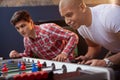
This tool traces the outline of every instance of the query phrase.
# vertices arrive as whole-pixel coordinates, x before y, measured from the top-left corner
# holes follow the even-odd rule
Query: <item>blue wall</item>
[[[29,11],[30,14],[33,20],[36,22],[42,20],[40,21],[51,20],[56,20],[61,19],[58,8],[58,6],[36,6],[32,7],[0,7],[0,38],[1,36],[0,41],[0,57],[9,58],[9,52],[14,49],[18,51],[19,52],[23,52],[24,48],[23,43],[23,39],[22,37],[10,23],[10,20],[14,12],[18,10],[22,10],[24,9],[28,11]]]

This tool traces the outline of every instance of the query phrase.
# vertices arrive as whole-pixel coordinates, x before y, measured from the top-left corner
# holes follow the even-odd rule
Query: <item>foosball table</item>
[[[82,65],[74,63],[62,62],[53,61],[49,60],[38,59],[32,58],[24,57],[20,59],[12,59],[4,60],[0,61],[0,69],[1,67],[0,74],[0,80],[114,80],[114,72],[111,68],[95,67],[87,65]],[[22,62],[21,69],[19,68],[19,64],[17,63]],[[41,64],[41,67],[37,66],[40,64]],[[39,64],[38,63],[39,61]]]

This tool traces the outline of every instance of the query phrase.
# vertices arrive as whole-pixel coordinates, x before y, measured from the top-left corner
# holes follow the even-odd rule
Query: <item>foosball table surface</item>
[[[60,62],[49,60],[40,59],[24,57],[19,59],[14,59],[2,60],[0,63],[0,69],[1,67],[0,74],[0,80],[16,80],[20,80],[20,78],[23,80],[31,80],[29,79],[33,80],[114,80],[114,73],[112,69],[111,68],[97,67],[90,66],[86,65],[82,65],[73,63],[64,62]],[[33,63],[36,64],[36,68],[37,66],[37,62],[39,61],[43,66],[41,67],[41,71],[32,72],[33,66],[32,68]],[[18,67],[18,62],[24,62],[25,64],[26,70],[24,70],[24,73],[20,73],[23,72]],[[8,72],[7,73],[3,75],[2,68],[3,68],[3,64],[7,64],[6,65],[8,69]],[[19,75],[20,76],[26,76],[26,78],[24,78],[24,79],[20,77],[19,79],[18,79],[15,77]],[[31,78],[31,74],[33,77],[33,74],[35,78],[33,78]],[[38,79],[35,77],[39,77]],[[40,79],[39,78],[40,78],[42,78]]]

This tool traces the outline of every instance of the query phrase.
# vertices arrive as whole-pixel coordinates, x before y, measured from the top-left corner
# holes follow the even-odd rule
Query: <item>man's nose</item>
[[[66,24],[70,25],[71,21],[69,18],[66,18],[65,20]]]

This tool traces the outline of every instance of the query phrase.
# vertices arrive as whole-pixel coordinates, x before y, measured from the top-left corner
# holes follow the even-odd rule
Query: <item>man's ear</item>
[[[84,3],[80,3],[79,6],[80,10],[84,13],[86,9],[86,5]]]
[[[31,25],[34,26],[34,24],[33,20],[30,20]]]
[[[33,24],[34,24],[33,20],[31,18],[30,23]]]

